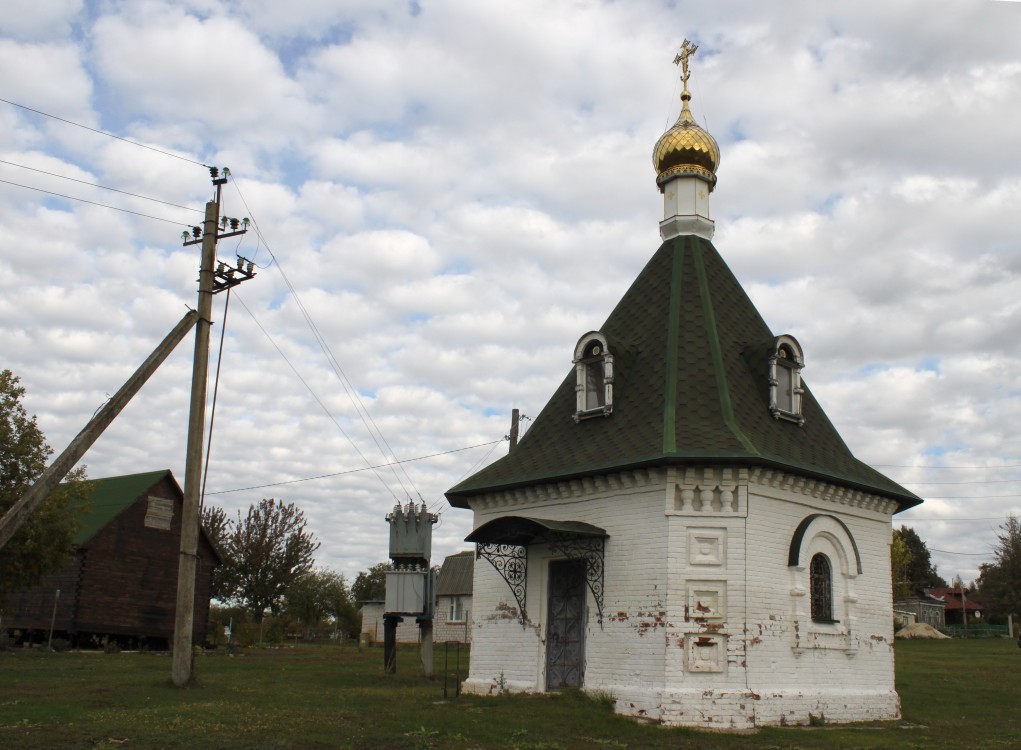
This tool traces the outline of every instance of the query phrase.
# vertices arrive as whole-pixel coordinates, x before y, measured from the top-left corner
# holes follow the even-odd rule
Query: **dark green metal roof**
[[[93,489],[87,501],[89,510],[83,521],[83,525],[74,539],[75,545],[81,545],[87,541],[136,500],[146,491],[169,474],[169,470],[157,471],[90,480]]]
[[[607,537],[605,530],[587,523],[574,521],[559,521],[538,518],[514,516],[501,516],[482,525],[465,538],[465,542],[478,543],[502,544],[525,546],[533,543],[537,539],[547,538],[549,534],[570,537]]]
[[[613,414],[575,422],[575,376],[573,367],[512,453],[471,476],[445,493],[453,506],[467,507],[467,498],[480,493],[633,468],[710,462],[774,467],[882,495],[897,501],[900,510],[919,504],[921,499],[853,456],[805,384],[802,400],[803,426],[773,417],[769,410],[766,357],[773,334],[710,241],[694,236],[684,236],[665,241],[600,328],[614,357]]]

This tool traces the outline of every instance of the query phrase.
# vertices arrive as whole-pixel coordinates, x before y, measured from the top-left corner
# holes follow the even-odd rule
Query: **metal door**
[[[547,689],[552,690],[568,687],[582,687],[584,664],[585,563],[581,560],[551,561],[549,568],[549,590],[547,628]]]

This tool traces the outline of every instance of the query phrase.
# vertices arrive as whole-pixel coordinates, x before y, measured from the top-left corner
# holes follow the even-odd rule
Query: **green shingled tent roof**
[[[895,499],[901,511],[922,502],[920,498],[857,459],[851,453],[803,381],[803,426],[773,417],[768,407],[767,345],[775,337],[710,241],[694,236],[681,236],[664,242],[600,329],[614,358],[613,412],[610,416],[575,421],[575,375],[573,367],[513,452],[451,488],[446,494],[452,505],[467,508],[467,498],[480,493],[633,468],[709,462],[774,467]]]

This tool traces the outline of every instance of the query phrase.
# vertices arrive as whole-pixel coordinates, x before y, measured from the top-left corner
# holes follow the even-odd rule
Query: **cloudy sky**
[[[577,337],[599,325],[658,246],[661,203],[651,162],[652,144],[678,116],[680,84],[672,59],[685,36],[701,45],[692,66],[693,112],[719,141],[723,158],[714,199],[715,243],[776,333],[794,334],[806,350],[806,379],[855,454],[928,500],[899,518],[928,541],[942,575],[974,578],[1006,513],[1021,510],[1021,218],[1021,3],[984,1],[788,2],[363,0],[95,0],[5,0],[0,37],[0,365],[21,377],[27,405],[54,446],[61,450],[195,302],[197,247],[182,248],[180,235],[213,194],[205,164],[230,167],[223,213],[256,220],[259,231],[219,243],[218,256],[252,258],[259,274],[231,295],[206,499],[232,512],[268,496],[300,504],[322,544],[318,562],[353,576],[388,554],[385,515],[397,499],[422,498],[441,518],[433,545],[437,557],[464,548],[472,514],[448,508],[442,493],[474,468],[505,453],[511,408],[535,416],[568,370]],[[183,482],[192,337],[188,338],[84,458],[92,477],[168,468]],[[213,358],[225,316],[221,294],[216,299]],[[397,459],[403,469],[367,469]]]

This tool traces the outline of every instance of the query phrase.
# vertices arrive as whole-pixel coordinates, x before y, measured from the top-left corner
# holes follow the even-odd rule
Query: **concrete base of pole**
[[[428,678],[433,677],[433,624],[432,619],[420,619],[418,622],[420,629],[420,636],[421,646],[420,646],[423,675]]]

